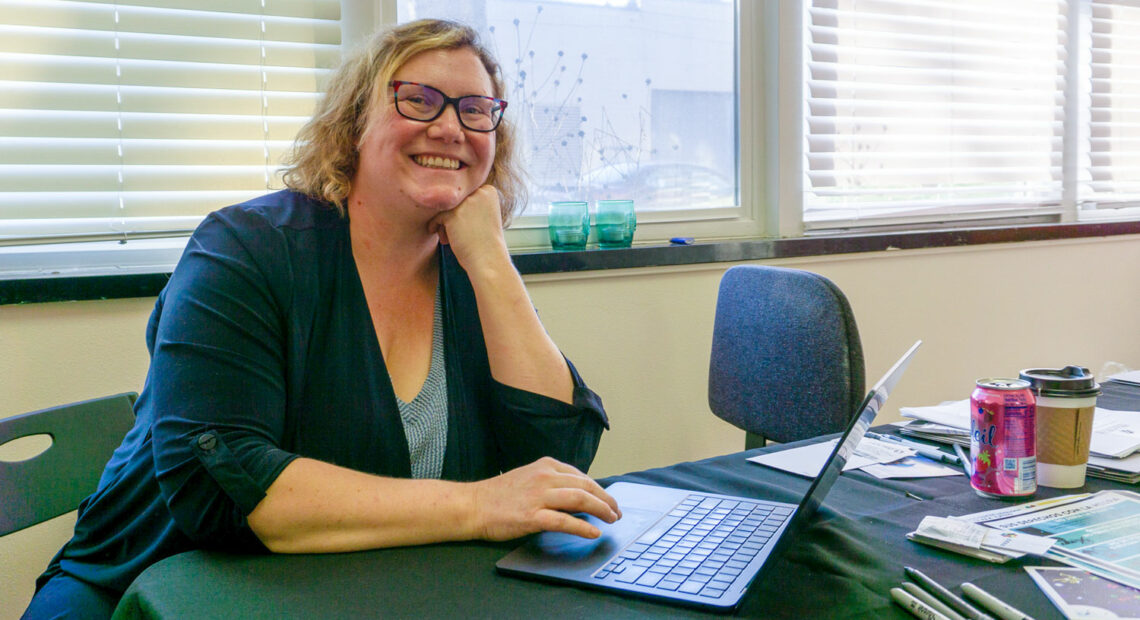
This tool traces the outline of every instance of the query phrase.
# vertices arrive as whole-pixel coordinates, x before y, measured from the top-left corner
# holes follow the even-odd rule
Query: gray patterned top
[[[407,438],[410,456],[412,477],[420,479],[437,479],[441,476],[446,445],[448,418],[447,386],[442,323],[442,307],[440,291],[437,286],[434,308],[432,351],[429,373],[420,391],[409,404],[396,397],[397,403]]]

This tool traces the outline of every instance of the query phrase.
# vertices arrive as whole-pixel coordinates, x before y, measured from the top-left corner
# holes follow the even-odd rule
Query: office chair
[[[0,537],[77,509],[80,502],[95,490],[104,467],[134,423],[133,404],[138,394],[131,392],[49,408],[0,420],[0,446],[20,437],[42,434],[51,435],[51,446],[33,457],[17,461],[0,461]]]
[[[722,278],[717,299],[709,374],[709,404],[713,414],[746,431],[746,449],[764,446],[768,439],[782,443],[843,431],[852,413],[865,396],[863,352],[853,313],[843,293],[829,279],[804,270],[742,264],[728,269]]]

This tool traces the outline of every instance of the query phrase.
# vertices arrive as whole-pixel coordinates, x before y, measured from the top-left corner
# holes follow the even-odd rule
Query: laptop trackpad
[[[568,574],[580,571],[591,572],[635,539],[645,530],[663,515],[659,512],[634,509],[623,509],[623,517],[612,525],[588,515],[577,515],[597,526],[603,534],[595,540],[564,533],[546,532],[536,535],[515,552],[507,556],[500,564],[500,568],[514,568],[524,565],[541,574],[546,572],[541,568],[548,567],[558,573]]]

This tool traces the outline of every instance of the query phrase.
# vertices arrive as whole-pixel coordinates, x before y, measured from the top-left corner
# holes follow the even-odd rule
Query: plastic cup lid
[[[1101,390],[1094,377],[1087,368],[1076,366],[1067,366],[1060,369],[1025,369],[1020,371],[1020,378],[1030,382],[1032,388],[1038,395],[1054,397],[1071,398],[1085,397],[1098,395]]]

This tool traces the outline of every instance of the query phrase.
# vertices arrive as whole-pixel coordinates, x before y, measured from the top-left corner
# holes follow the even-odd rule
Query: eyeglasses
[[[507,102],[503,100],[480,95],[469,95],[453,98],[430,86],[413,82],[393,80],[389,84],[393,90],[396,109],[400,115],[413,120],[425,122],[433,121],[441,115],[448,104],[454,105],[460,123],[464,128],[479,132],[490,132],[495,130],[501,121]]]

